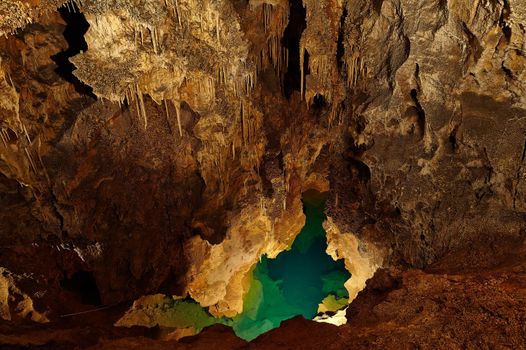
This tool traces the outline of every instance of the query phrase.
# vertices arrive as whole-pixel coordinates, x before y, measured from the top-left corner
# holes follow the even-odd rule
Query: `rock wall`
[[[370,204],[363,205],[362,193],[358,194],[356,204],[363,207],[362,216],[349,222],[351,231],[360,230],[364,222],[372,222],[381,235],[390,234],[393,246],[403,261],[413,266],[426,266],[455,251],[469,254],[467,250],[479,255],[470,257],[471,263],[483,264],[494,259],[492,245],[522,242],[524,230],[523,192],[522,188],[525,136],[523,92],[524,62],[524,31],[519,23],[524,22],[524,7],[520,2],[508,1],[500,2],[424,1],[379,1],[376,7],[364,11],[362,6],[353,6],[348,15],[347,36],[357,48],[364,67],[363,79],[362,100],[355,104],[356,127],[351,134],[354,144],[347,149],[351,156],[360,160],[357,174],[365,176]]]
[[[348,269],[358,276],[349,288],[356,294],[379,266],[435,268],[456,272],[497,266],[524,240],[526,119],[524,93],[526,8],[521,1],[409,0],[249,0],[192,1],[188,0],[79,0],[65,5],[90,26],[85,33],[79,33],[66,10],[56,11],[65,1],[7,1],[1,3],[0,9],[0,89],[0,265],[16,275],[30,275],[26,294],[38,289],[35,305],[50,316],[83,310],[78,293],[63,287],[65,281],[82,271],[92,274],[103,304],[108,305],[159,292],[191,296],[217,316],[239,314],[251,269],[263,254],[275,256],[289,246],[304,223],[300,195],[308,189],[329,190],[328,225],[332,227],[333,256],[345,258]],[[77,69],[66,75],[59,54],[69,57]],[[68,29],[78,36],[72,38],[62,34]],[[79,42],[85,42],[84,49],[73,50]]]

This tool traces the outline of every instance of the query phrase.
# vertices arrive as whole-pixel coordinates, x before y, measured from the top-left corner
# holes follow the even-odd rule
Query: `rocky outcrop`
[[[2,268],[0,271],[0,317],[4,320],[10,321],[16,318],[22,318],[29,317],[32,321],[44,323],[49,321],[45,315],[40,313],[34,309],[33,301],[31,297],[21,291],[17,286],[17,282],[24,279],[22,276],[15,276],[8,271]],[[11,309],[15,310],[16,314],[12,316]]]

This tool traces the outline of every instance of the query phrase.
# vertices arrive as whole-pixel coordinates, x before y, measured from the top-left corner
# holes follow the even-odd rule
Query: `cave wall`
[[[347,45],[355,47],[363,64],[362,87],[355,92],[354,115],[355,128],[350,133],[351,143],[346,151],[357,177],[367,180],[367,184],[350,203],[344,204],[342,198],[350,199],[354,196],[341,196],[339,205],[359,207],[351,219],[347,218],[349,231],[358,232],[372,225],[372,235],[389,236],[392,246],[403,262],[413,266],[425,267],[455,253],[471,257],[456,262],[457,266],[493,264],[497,255],[521,242],[524,236],[523,181],[524,143],[525,139],[523,83],[524,71],[524,4],[511,1],[497,2],[485,1],[470,3],[459,1],[380,2],[365,15],[363,6],[354,6],[348,13],[347,38],[352,38]],[[348,216],[344,209],[339,216]]]
[[[277,0],[168,1],[86,0],[65,4],[73,12],[80,12],[90,27],[70,43],[63,33],[73,25],[63,10],[56,11],[65,1],[8,1],[0,3],[0,112],[1,263],[13,284],[22,285],[40,309],[57,314],[78,310],[78,296],[62,287],[64,281],[80,271],[92,273],[103,304],[111,304],[156,292],[188,294],[217,316],[240,313],[251,269],[264,253],[271,257],[286,249],[304,224],[300,194],[310,188],[329,191],[328,224],[332,228],[333,256],[345,258],[349,269],[359,277],[350,289],[356,294],[379,266],[437,267],[456,270],[495,265],[525,239],[524,159],[525,145],[524,56],[526,7],[520,1],[364,0],[285,1]],[[56,56],[83,39],[88,48],[69,57],[77,70],[64,75]],[[3,303],[15,305],[18,298],[8,295]]]

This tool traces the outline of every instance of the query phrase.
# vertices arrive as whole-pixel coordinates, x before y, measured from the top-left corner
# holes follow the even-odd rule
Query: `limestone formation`
[[[254,267],[264,255],[273,258],[289,248],[305,223],[301,195],[310,189],[328,193],[326,229],[329,256],[343,260],[352,277],[345,285],[349,293],[348,324],[339,328],[321,324],[310,332],[314,342],[324,329],[341,335],[335,349],[354,338],[353,347],[395,347],[396,342],[381,332],[396,332],[404,344],[438,347],[521,347],[526,341],[519,324],[524,318],[524,242],[526,229],[526,3],[522,0],[55,0],[1,0],[0,7],[0,312],[3,319],[0,342],[15,346],[49,344],[33,323],[50,320],[67,347],[74,343],[67,314],[102,338],[104,333],[84,313],[103,308],[112,324],[124,315],[123,304],[158,294],[192,298],[216,318],[240,315]],[[158,344],[141,338],[134,330],[111,330],[108,337],[132,337],[99,344],[80,338],[76,346],[107,349]],[[316,327],[294,319],[253,344],[270,347],[289,329]],[[187,341],[197,348],[215,336],[245,347],[219,325]],[[448,329],[452,317],[456,326],[487,323],[490,336]],[[188,327],[165,337],[178,346],[196,329]],[[440,342],[433,337],[444,330],[451,339]],[[511,298],[488,287],[487,282],[507,291]],[[464,310],[463,316],[453,316],[453,309]],[[150,320],[142,326],[159,324]]]

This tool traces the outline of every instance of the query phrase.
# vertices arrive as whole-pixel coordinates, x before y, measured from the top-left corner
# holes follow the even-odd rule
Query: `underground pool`
[[[214,318],[207,310],[191,299],[178,300],[166,298],[162,308],[164,315],[164,327],[181,329],[192,329],[197,332],[210,325],[219,323],[232,327],[238,336],[249,341],[270,330],[279,327],[282,321],[301,315],[307,319],[317,319],[323,313],[325,317],[333,315],[339,310],[347,306],[348,293],[343,284],[351,277],[345,268],[343,260],[335,261],[326,253],[327,246],[326,233],[322,225],[326,217],[324,212],[326,195],[311,191],[303,195],[303,206],[306,219],[305,225],[296,238],[289,250],[282,252],[274,260],[263,256],[252,272],[251,283],[243,304],[243,313],[232,318]]]
[[[306,216],[305,226],[296,238],[290,250],[281,253],[274,260],[263,257],[254,269],[252,283],[244,302],[244,312],[232,320],[232,325],[237,335],[246,340],[250,340],[271,329],[279,327],[281,322],[298,315],[302,315],[307,319],[313,319],[318,312],[319,304],[325,299],[332,300],[332,305],[344,306],[347,301],[348,293],[343,284],[351,277],[349,273],[345,268],[343,260],[335,261],[326,253],[327,246],[325,233],[322,224],[326,217],[324,213],[326,195],[309,191],[303,197],[304,212]]]

